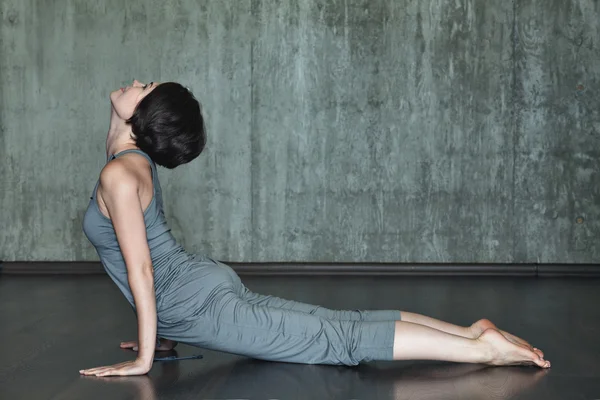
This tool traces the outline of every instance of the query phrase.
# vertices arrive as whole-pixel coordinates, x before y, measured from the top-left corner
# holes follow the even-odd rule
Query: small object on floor
[[[154,361],[173,361],[189,359],[201,359],[204,357],[201,355],[195,355],[193,356],[189,356],[181,357],[171,356],[154,358]]]

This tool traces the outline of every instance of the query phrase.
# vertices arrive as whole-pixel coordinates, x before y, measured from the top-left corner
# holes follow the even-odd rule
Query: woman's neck
[[[131,138],[132,132],[131,126],[125,123],[125,121],[118,116],[113,107],[111,107],[111,119],[106,141],[106,151],[107,159],[112,155],[124,150],[136,148],[135,141]]]

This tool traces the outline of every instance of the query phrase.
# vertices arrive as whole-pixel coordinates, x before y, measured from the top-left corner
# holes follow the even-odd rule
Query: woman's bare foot
[[[498,331],[508,340],[513,343],[518,345],[523,346],[539,355],[543,360],[544,354],[541,350],[534,347],[526,341],[518,337],[507,332],[501,330],[493,323],[487,319],[482,319],[472,324],[469,328],[472,333],[472,338],[475,339],[479,337],[485,330],[489,329],[493,329]]]
[[[528,349],[524,346],[511,342],[498,330],[491,328],[484,331],[476,340],[485,345],[488,350],[487,354],[483,362],[486,364],[498,366],[503,365],[536,365],[542,368],[550,368],[550,361],[544,360],[533,351]]]

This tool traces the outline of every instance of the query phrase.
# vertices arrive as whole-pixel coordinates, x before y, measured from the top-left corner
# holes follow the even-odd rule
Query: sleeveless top
[[[137,149],[128,149],[111,156],[107,163],[123,154],[134,152],[141,154],[148,159],[152,171],[153,197],[148,207],[143,213],[146,227],[146,231],[154,272],[154,281],[158,307],[162,295],[179,274],[178,267],[182,264],[196,257],[187,253],[182,246],[178,244],[172,235],[166,221],[163,210],[162,191],[158,178],[156,165],[146,153]],[[126,266],[116,236],[111,220],[102,214],[97,204],[97,189],[100,181],[98,178],[83,219],[82,227],[86,236],[95,248],[102,264],[108,274],[125,296],[135,311],[135,305],[132,293],[128,283]]]

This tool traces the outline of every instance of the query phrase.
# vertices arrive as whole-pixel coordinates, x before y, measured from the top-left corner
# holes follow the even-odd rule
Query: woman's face
[[[153,90],[159,84],[155,82],[146,85],[136,80],[134,80],[131,86],[124,87],[110,93],[110,99],[114,109],[121,119],[126,120],[131,118],[138,103]]]

